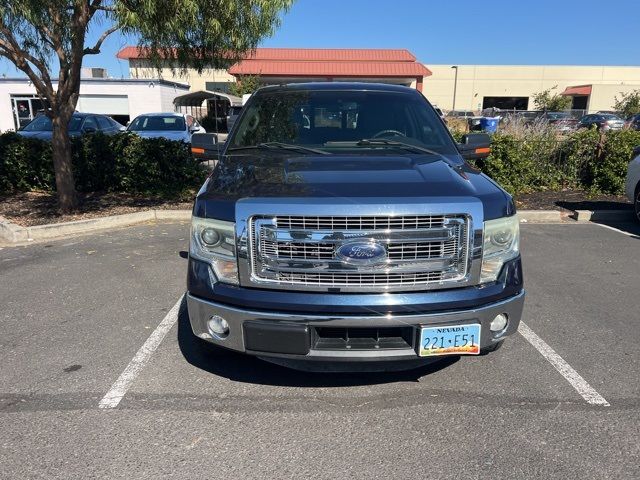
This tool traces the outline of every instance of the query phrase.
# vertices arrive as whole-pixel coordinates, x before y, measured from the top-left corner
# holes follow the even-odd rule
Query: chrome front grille
[[[310,290],[340,289],[346,291],[378,291],[427,289],[464,280],[469,273],[470,219],[467,215],[452,215],[354,216],[254,216],[249,219],[250,261],[252,283],[268,287],[280,288],[288,286],[295,289]],[[342,245],[356,241],[371,241],[384,246],[384,258],[372,265],[352,264],[340,258],[337,251]]]
[[[274,219],[279,228],[311,230],[379,230],[402,229],[419,229],[439,227],[443,226],[446,218],[444,215],[426,215],[406,216],[395,217],[385,216],[276,216]]]

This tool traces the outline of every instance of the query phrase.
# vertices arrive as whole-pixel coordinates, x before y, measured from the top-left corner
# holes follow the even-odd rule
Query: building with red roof
[[[227,70],[206,70],[200,77],[194,72],[187,72],[185,80],[192,85],[192,89],[225,90],[225,85],[244,75],[259,75],[265,84],[287,83],[306,81],[357,81],[391,83],[409,86],[422,91],[424,78],[432,74],[429,69],[417,61],[416,57],[405,49],[314,49],[282,48],[258,48]],[[130,73],[132,77],[141,78],[158,75],[151,66],[144,49],[128,46],[118,52],[117,58],[129,60]]]

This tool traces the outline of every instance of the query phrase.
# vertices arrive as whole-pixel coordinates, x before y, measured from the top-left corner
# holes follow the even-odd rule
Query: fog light
[[[508,317],[506,314],[502,313],[496,316],[491,322],[489,327],[492,332],[498,332],[503,330],[506,328],[508,321]]]
[[[220,316],[214,315],[208,320],[207,325],[210,332],[215,338],[223,339],[227,337],[230,329],[227,321]]]

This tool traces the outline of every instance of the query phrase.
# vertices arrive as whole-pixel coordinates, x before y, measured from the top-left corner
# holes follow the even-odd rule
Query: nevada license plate
[[[420,337],[420,341],[419,356],[461,355],[465,354],[476,355],[480,353],[480,335],[481,329],[480,324],[469,324],[467,325],[443,326],[421,328]]]

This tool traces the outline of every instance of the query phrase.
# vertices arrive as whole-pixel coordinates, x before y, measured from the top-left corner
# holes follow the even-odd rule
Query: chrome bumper
[[[297,314],[244,310],[208,301],[188,294],[187,303],[191,327],[196,336],[219,346],[240,352],[246,352],[243,324],[248,321],[257,322],[305,325],[312,327],[394,327],[448,325],[475,323],[481,323],[481,348],[485,348],[503,340],[507,336],[517,331],[523,308],[525,294],[523,290],[520,294],[505,300],[473,309],[430,314],[353,316],[333,316],[306,314]],[[316,350],[312,347],[307,355],[294,355],[248,351],[252,354],[288,358],[335,361],[372,360],[414,360],[418,358],[416,351],[411,348],[371,350]],[[230,328],[229,335],[224,339],[215,338],[208,331],[207,322],[212,315],[220,316],[228,322]],[[490,323],[499,313],[507,313],[509,320],[507,328],[498,334],[493,334],[488,327]]]

